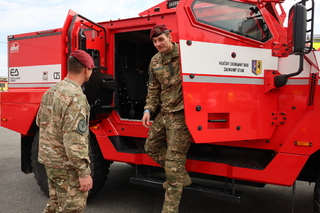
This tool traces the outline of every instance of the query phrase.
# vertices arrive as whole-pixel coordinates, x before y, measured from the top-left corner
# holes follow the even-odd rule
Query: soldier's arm
[[[149,77],[150,75],[149,81],[148,92],[146,100],[146,105],[144,109],[147,110],[148,110],[152,113],[154,113],[156,109],[156,108],[160,101],[160,97],[161,87],[160,83],[155,77],[155,75],[151,68],[149,68]]]
[[[76,170],[81,178],[88,176],[91,172],[89,165],[90,162],[88,154],[89,145],[88,143],[89,137],[89,133],[87,117],[86,112],[86,101],[79,98],[75,98],[69,105],[66,111],[65,115],[63,119],[63,141],[65,148],[67,156],[72,165]]]

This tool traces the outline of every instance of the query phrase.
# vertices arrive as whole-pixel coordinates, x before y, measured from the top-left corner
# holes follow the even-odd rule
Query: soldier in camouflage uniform
[[[89,106],[86,97],[82,91],[81,86],[84,82],[88,81],[94,67],[94,63],[92,57],[83,50],[77,50],[72,52],[68,60],[68,73],[65,79],[61,81],[46,91],[42,98],[40,107],[37,116],[36,122],[40,129],[39,145],[38,162],[44,164],[48,178],[49,193],[50,197],[45,208],[44,213],[79,213],[84,211],[89,190],[92,188],[92,179],[90,175],[91,171],[89,165],[90,161],[88,156],[89,136],[88,124],[89,118]]]
[[[183,186],[191,185],[191,180],[185,168],[186,159],[186,155],[190,145],[190,134],[185,123],[184,112],[184,107],[182,93],[182,83],[180,70],[179,53],[178,44],[173,42],[170,32],[165,25],[156,25],[151,31],[150,37],[159,52],[151,59],[149,70],[150,79],[144,114],[142,120],[143,125],[148,128],[150,125],[150,114],[154,113],[158,105],[160,105],[160,111],[150,128],[145,146],[146,153],[150,156],[160,165],[165,168],[166,178],[166,182],[162,185],[166,190],[162,213],[177,213],[179,208]],[[167,147],[165,147],[165,139],[167,139]]]

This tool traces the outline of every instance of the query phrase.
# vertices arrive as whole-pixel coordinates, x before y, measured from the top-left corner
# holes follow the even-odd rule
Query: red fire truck
[[[305,39],[313,37],[314,0],[304,0],[292,6],[288,15],[288,25],[285,24],[286,13],[281,5],[285,0],[167,0],[141,13],[135,18],[96,23],[72,11],[69,12],[62,28],[8,36],[9,74],[8,84],[9,90],[0,93],[1,126],[17,132],[21,134],[21,170],[26,173],[34,172],[37,181],[43,191],[47,193],[47,181],[43,166],[37,162],[38,129],[34,122],[42,95],[51,86],[66,76],[66,61],[72,50],[83,49],[94,58],[95,66],[91,79],[83,87],[91,107],[90,136],[90,154],[94,185],[91,196],[97,193],[108,178],[110,164],[115,161],[128,163],[136,167],[136,174],[129,180],[133,183],[160,187],[163,180],[163,170],[147,155],[143,149],[148,130],[142,126],[141,120],[148,86],[148,67],[151,57],[157,52],[149,38],[150,29],[157,24],[165,23],[172,32],[173,40],[179,44],[181,59],[180,59],[186,122],[192,136],[192,142],[186,165],[194,183],[184,189],[209,195],[215,198],[239,202],[243,193],[236,189],[237,184],[250,184],[257,187],[272,184],[290,187],[298,180],[316,183],[314,193],[315,212],[320,212],[320,133],[318,123],[320,116],[320,102],[319,73],[320,51],[313,50],[311,41]],[[225,189],[219,189],[206,180],[214,180],[227,182]]]

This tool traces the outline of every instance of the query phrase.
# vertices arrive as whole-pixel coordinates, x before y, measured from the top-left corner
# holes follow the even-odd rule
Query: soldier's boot
[[[183,178],[183,186],[188,186],[192,184],[192,181],[188,173],[189,172],[186,172]],[[166,191],[168,187],[168,183],[166,180],[163,184],[163,187]]]

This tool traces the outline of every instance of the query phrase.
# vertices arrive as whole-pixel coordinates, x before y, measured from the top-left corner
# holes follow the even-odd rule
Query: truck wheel
[[[104,159],[97,140],[95,136],[91,131],[90,134],[90,142],[89,157],[91,161],[90,166],[92,172],[91,175],[93,179],[93,187],[90,192],[89,195],[89,199],[98,193],[103,187],[108,178],[110,165],[112,164],[112,161],[108,161]]]
[[[46,171],[44,165],[38,162],[38,155],[39,137],[39,132],[37,132],[33,140],[31,154],[31,162],[33,173],[38,185],[39,185],[41,190],[45,195],[49,196],[49,193],[48,184]]]
[[[94,197],[103,187],[108,177],[109,172],[109,168],[112,162],[108,161],[104,159],[99,147],[98,143],[94,134],[90,132],[90,140],[89,157],[91,161],[90,166],[92,172],[91,175],[93,179],[93,187],[90,192],[88,198]],[[41,191],[43,191],[45,195],[49,196],[49,192],[46,172],[43,164],[39,163],[37,159],[38,159],[39,133],[37,132],[34,138],[32,146],[31,157],[34,176],[37,181],[37,183],[40,187]]]
[[[315,184],[313,197],[314,209],[314,213],[320,213],[320,176],[318,176],[316,181]]]

